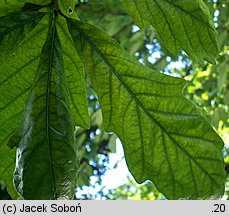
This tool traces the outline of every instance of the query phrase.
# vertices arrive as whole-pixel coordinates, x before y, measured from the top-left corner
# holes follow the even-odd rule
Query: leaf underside
[[[0,90],[1,94],[0,105],[0,125],[2,125],[0,132],[0,176],[5,182],[12,197],[17,197],[11,181],[14,167],[15,149],[7,148],[6,143],[12,148],[17,145],[17,157],[14,175],[14,184],[18,193],[25,199],[71,199],[74,194],[78,164],[77,148],[75,144],[74,131],[74,125],[86,128],[89,126],[89,120],[85,87],[85,75],[84,66],[98,95],[102,111],[105,130],[115,132],[123,143],[126,160],[130,171],[139,184],[150,179],[162,193],[169,199],[198,199],[217,198],[223,194],[225,176],[223,159],[221,155],[223,144],[221,139],[211,127],[205,117],[206,114],[183,96],[182,89],[185,84],[184,79],[174,78],[148,69],[132,58],[106,33],[92,25],[71,18],[67,9],[74,4],[73,0],[59,1],[62,12],[57,17],[57,13],[38,12],[39,9],[51,1],[33,0],[29,2],[43,5],[25,4],[25,0],[0,1],[0,8],[8,8],[10,12],[16,10],[17,4],[19,12],[12,13],[0,11]],[[208,32],[214,43],[210,45],[208,40],[198,51],[198,47],[202,41],[188,41],[184,38],[177,42],[180,35],[174,33],[174,46],[169,49],[175,53],[182,49],[195,59],[213,61],[216,51],[215,32],[206,25],[204,32]],[[177,2],[173,3],[163,0],[167,7],[172,6],[172,12],[168,12],[168,20],[173,12],[176,16],[185,11],[184,22],[189,22],[191,17],[195,23],[198,14],[201,23],[205,18],[208,25],[205,8],[200,1],[192,1],[193,11],[199,3],[198,11],[186,14],[186,3]],[[167,9],[158,1],[142,1],[141,8],[150,3],[162,6],[162,11],[154,6],[147,12],[160,14]],[[142,10],[135,0],[133,5],[138,6],[138,12],[141,16],[142,25],[148,24],[148,15],[142,15]],[[164,32],[169,26],[171,29],[180,27],[179,21],[176,27],[167,21],[164,25]],[[162,40],[168,40],[160,35],[160,24],[150,23],[154,26]],[[130,13],[132,9],[124,0]],[[186,30],[186,36],[190,37],[190,32]],[[192,47],[191,52],[184,47]],[[211,47],[211,51],[204,46],[208,45]]]
[[[223,159],[221,155],[221,151],[223,144],[220,138],[210,126],[205,118],[199,114],[198,109],[182,95],[182,89],[184,85],[184,80],[167,76],[148,69],[133,59],[112,39],[101,30],[89,24],[67,18],[69,29],[77,47],[78,53],[82,53],[82,58],[94,87],[98,95],[102,110],[105,129],[116,133],[123,143],[126,158],[129,169],[138,183],[142,183],[146,180],[151,180],[168,199],[188,198],[192,199],[201,198],[217,197],[223,194],[224,190],[224,181],[225,177]]]
[[[124,5],[132,17],[135,23],[142,28],[151,25],[155,28],[161,40],[168,49],[176,56],[182,49],[191,57],[195,60],[201,63],[205,60],[211,63],[215,63],[215,58],[218,54],[218,44],[217,33],[207,7],[202,0],[171,1],[169,0],[122,0]]]

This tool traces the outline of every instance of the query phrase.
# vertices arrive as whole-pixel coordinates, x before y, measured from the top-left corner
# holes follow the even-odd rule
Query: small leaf
[[[74,11],[75,9],[75,5],[76,1],[74,0],[59,0],[58,3],[61,10],[64,15],[65,13],[65,15],[73,18],[78,19],[78,18],[75,12]]]
[[[116,144],[117,136],[115,134],[111,134],[109,140],[109,149],[110,149],[112,153],[116,153]]]
[[[180,50],[184,50],[192,58],[200,63],[206,60],[211,63],[215,63],[215,59],[218,54],[218,42],[217,33],[207,7],[202,0],[189,0],[183,1],[159,0],[122,0],[124,5],[127,9],[132,17],[135,23],[142,28],[152,25],[157,32],[160,38],[169,51],[177,56]]]
[[[187,198],[194,199],[214,197],[218,197],[222,195],[224,191],[224,186],[225,176],[223,159],[221,153],[223,142],[217,134],[211,127],[208,122],[199,112],[195,105],[185,98],[182,94],[182,89],[185,83],[183,79],[175,78],[153,71],[145,67],[131,57],[109,36],[101,30],[89,24],[68,18],[67,19],[69,30],[74,40],[78,53],[82,53],[82,59],[89,74],[89,77],[98,95],[102,111],[105,129],[116,133],[123,143],[126,161],[129,169],[138,183],[142,183],[146,180],[151,180],[162,193],[169,199]]]
[[[14,180],[15,186],[19,194],[25,199],[70,199],[73,197],[75,188],[77,167],[76,150],[74,135],[74,127],[70,112],[69,97],[69,93],[65,82],[63,61],[61,44],[56,29],[56,22],[51,22],[49,32],[45,44],[41,52],[40,60],[34,82],[28,98],[23,119],[20,126],[21,138],[18,145],[17,154],[16,167],[14,175]]]
[[[219,126],[219,123],[220,121],[225,122],[227,122],[228,118],[228,115],[224,108],[221,107],[217,107],[214,112],[212,119],[212,125],[216,128],[220,127]]]

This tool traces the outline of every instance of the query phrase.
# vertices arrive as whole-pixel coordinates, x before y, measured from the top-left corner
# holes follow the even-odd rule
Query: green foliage
[[[108,199],[116,199],[114,200],[121,199],[126,200],[130,199],[135,200],[150,200],[163,199],[163,197],[150,182],[147,182],[143,184],[139,185],[137,185],[134,181],[130,179],[128,183],[119,187],[114,190],[109,191],[108,195]]]
[[[77,184],[78,187],[81,188],[84,186],[90,186],[90,177],[95,176],[100,179],[105,173],[108,168],[109,158],[109,153],[116,153],[116,142],[117,136],[113,133],[106,133],[103,129],[102,115],[100,107],[97,98],[93,89],[91,86],[88,86],[88,95],[90,95],[88,98],[89,102],[90,120],[90,128],[86,129],[82,128],[77,128],[76,133],[76,140],[78,147],[78,153],[80,160],[80,168],[78,173]]]
[[[9,191],[11,196],[15,198],[15,194],[12,183],[12,175],[15,165],[15,149],[12,150],[6,146],[7,141],[14,132],[18,126],[23,113],[25,100],[32,85],[39,58],[40,51],[44,43],[48,25],[45,21],[41,22],[36,26],[43,16],[44,17],[45,13],[37,12],[32,13],[28,12],[24,12],[23,14],[15,13],[9,15],[11,16],[0,17],[0,23],[8,26],[4,27],[2,24],[0,37],[1,47],[0,57],[1,61],[0,67],[1,73],[0,84],[1,98],[1,116],[0,120],[2,127],[0,131],[0,147],[1,165],[0,167],[1,177],[5,182]]]
[[[178,54],[180,50],[184,50],[191,57],[200,62],[204,60],[214,63],[215,61],[215,57],[218,52],[218,43],[216,35],[217,35],[213,22],[210,17],[208,9],[202,0],[184,1],[171,1],[165,0],[161,1],[155,0],[147,0],[143,1],[139,0],[123,0],[124,4],[136,23],[141,27],[145,27],[151,24],[156,30],[160,38],[165,45],[174,55]]]
[[[169,199],[206,199],[210,197],[218,198],[224,194],[225,173],[222,154],[223,142],[210,125],[205,112],[184,97],[182,91],[185,84],[184,79],[171,77],[145,67],[132,57],[110,36],[99,28],[84,21],[78,20],[77,15],[69,10],[74,8],[74,0],[65,1],[59,0],[48,1],[36,0],[30,2],[13,0],[0,3],[0,90],[1,94],[0,109],[0,159],[0,176],[4,181],[11,195],[16,198],[12,183],[14,164],[16,167],[14,173],[14,185],[18,194],[25,199],[72,199],[76,185],[77,165],[81,156],[77,151],[77,144],[81,145],[79,139],[76,144],[74,136],[74,126],[87,128],[89,124],[86,95],[87,75],[97,93],[102,112],[104,129],[109,132],[115,132],[123,143],[125,155],[129,169],[138,183],[151,180],[159,190]],[[175,55],[183,48],[192,58],[201,62],[205,59],[210,62],[214,62],[218,52],[217,37],[207,8],[201,0],[173,3],[165,1],[163,6],[156,1],[151,1],[151,7],[146,7],[150,2],[146,0],[140,5],[140,1],[135,1],[138,10],[137,17],[132,16],[138,25],[139,21],[142,27],[148,25],[152,14],[159,14],[159,18],[151,19],[151,23],[167,48]],[[123,2],[132,15],[136,13],[132,1]],[[118,36],[117,27],[108,30],[110,34]],[[15,164],[15,150],[8,147],[17,147],[17,159]],[[194,26],[202,30],[197,32]],[[180,20],[181,15],[184,19]]]
[[[14,176],[14,184],[19,194],[26,199],[45,199],[70,198],[74,195],[77,167],[77,161],[76,148],[74,140],[74,126],[70,111],[69,94],[64,75],[64,65],[61,46],[57,30],[57,18],[50,19],[48,36],[42,49],[35,79],[31,88],[26,105],[23,119],[18,132],[10,139],[9,143],[10,147],[17,145],[17,164]],[[42,161],[38,162],[40,158],[42,154]]]
[[[84,64],[88,72],[93,85],[98,95],[103,115],[105,131],[114,131],[121,140],[124,146],[126,160],[129,168],[138,183],[141,183],[148,179],[154,182],[157,187],[168,197],[175,199],[182,197],[187,197],[194,198],[208,196],[219,193],[224,190],[224,168],[222,165],[219,172],[215,172],[217,166],[224,163],[220,152],[216,156],[217,148],[221,149],[223,145],[220,139],[207,123],[205,119],[199,115],[198,111],[195,106],[182,96],[183,80],[177,78],[173,78],[153,71],[148,70],[128,56],[108,35],[92,26],[81,22],[68,19],[69,29],[77,47],[78,53],[83,53]],[[206,172],[207,169],[215,166],[213,173]],[[167,179],[165,183],[160,179]],[[209,189],[211,185],[212,190]]]

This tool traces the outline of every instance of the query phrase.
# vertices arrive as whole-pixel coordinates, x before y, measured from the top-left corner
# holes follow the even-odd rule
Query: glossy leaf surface
[[[16,169],[14,175],[14,180],[17,190],[24,199],[71,199],[74,193],[77,168],[76,148],[74,140],[74,126],[70,111],[69,98],[69,94],[64,75],[64,66],[62,54],[62,50],[56,27],[55,21],[50,28],[46,41],[42,50],[35,80],[29,95],[25,110],[25,113],[19,131],[21,135],[17,150],[17,156]],[[18,133],[10,140],[15,141],[18,137]]]

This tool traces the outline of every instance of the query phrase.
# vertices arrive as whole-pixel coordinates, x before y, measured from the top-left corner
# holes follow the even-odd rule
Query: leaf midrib
[[[56,182],[54,174],[53,162],[52,157],[52,148],[50,139],[49,122],[49,117],[50,95],[51,89],[50,91],[51,85],[51,75],[53,62],[54,52],[54,45],[56,34],[56,22],[54,21],[52,32],[51,45],[49,60],[48,73],[48,75],[46,85],[46,138],[48,143],[49,155],[50,160],[51,174],[53,182],[53,190],[55,199],[57,199],[56,188]]]
[[[176,142],[173,137],[170,136],[170,135],[160,123],[146,110],[143,105],[134,94],[130,88],[128,86],[121,78],[116,72],[116,71],[109,62],[106,58],[100,51],[87,35],[79,28],[78,27],[74,22],[79,22],[75,20],[73,22],[71,18],[65,17],[84,37],[88,42],[95,50],[96,52],[101,58],[108,67],[114,74],[116,77],[126,89],[127,91],[146,114],[150,119],[154,121],[157,126],[168,136],[175,145],[176,146],[190,159],[192,159],[197,166],[212,180],[219,189],[219,185],[217,183],[206,171],[189,153]]]

